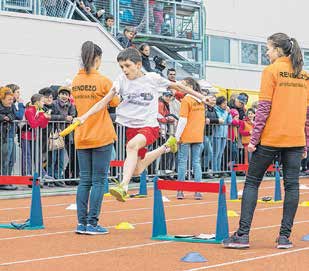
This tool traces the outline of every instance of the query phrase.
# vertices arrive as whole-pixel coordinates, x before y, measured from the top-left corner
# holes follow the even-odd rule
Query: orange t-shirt
[[[191,96],[187,94],[182,100],[181,104],[180,113],[180,117],[187,118],[187,122],[183,132],[180,139],[180,143],[202,143],[204,140],[205,115],[205,106],[203,102],[199,101]]]
[[[74,79],[72,85],[72,93],[78,114],[80,116],[87,112],[90,108],[104,97],[108,93],[112,86],[112,82],[107,78],[103,76],[96,70],[91,70],[90,74],[87,74],[84,69],[81,69]],[[75,136],[75,143],[76,149],[98,148],[113,143],[117,138],[112,121],[108,112],[107,107],[104,108],[104,109],[89,117],[81,126],[76,129]],[[118,105],[120,101],[118,97],[114,97],[110,103],[110,106],[114,107]]]
[[[271,101],[271,110],[263,131],[261,137],[261,144],[266,146],[279,147],[299,147],[306,146],[304,129],[305,127],[307,107],[309,104],[309,76],[303,71],[296,79],[294,75],[290,57],[280,57],[272,64],[264,69],[262,74],[261,89],[259,99],[261,101]]]

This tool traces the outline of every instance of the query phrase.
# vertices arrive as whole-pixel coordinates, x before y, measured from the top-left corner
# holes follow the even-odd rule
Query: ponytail
[[[296,76],[297,76],[301,73],[304,64],[303,57],[301,50],[298,43],[296,39],[292,38],[291,37],[290,41],[292,45],[291,49],[290,56],[292,63],[293,69]]]
[[[82,63],[85,70],[87,74],[89,74],[94,64],[94,61],[97,56],[101,57],[102,55],[102,51],[100,47],[92,42],[93,41],[85,41],[82,46],[81,53]]]
[[[183,79],[193,90],[200,93],[201,91],[201,89],[200,85],[194,78],[190,77],[187,77]]]
[[[272,44],[274,48],[280,48],[285,56],[289,56],[291,60],[294,73],[295,76],[299,76],[303,68],[304,63],[302,53],[298,43],[296,39],[290,37],[283,33],[276,33],[271,36],[268,39]]]

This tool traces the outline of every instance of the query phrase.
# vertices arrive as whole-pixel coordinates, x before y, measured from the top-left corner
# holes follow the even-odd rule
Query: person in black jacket
[[[132,42],[136,34],[136,31],[134,27],[130,26],[126,26],[124,29],[123,34],[119,33],[117,34],[116,38],[122,47],[125,49],[133,46],[133,44]]]
[[[12,123],[15,119],[15,115],[13,110],[12,105],[14,101],[14,95],[11,89],[7,87],[2,87],[0,90],[0,175],[8,175],[8,161],[9,163],[8,156],[8,141],[9,131],[11,127]],[[15,190],[18,188],[12,185],[0,185],[0,190]]]
[[[235,109],[238,111],[239,115],[239,119],[242,120],[246,117],[246,109],[245,107],[248,101],[249,97],[246,93],[240,93],[235,99],[231,99],[228,105],[230,109]]]
[[[216,96],[214,95],[210,95],[209,98],[209,104],[204,106],[206,106],[205,114],[206,122],[204,138],[204,167],[207,172],[210,167],[210,164],[212,160],[213,152],[213,139],[212,137],[214,126],[215,125],[223,124],[225,120],[219,119],[215,111],[214,107],[216,104]],[[211,178],[214,177],[210,174],[208,173],[203,177],[207,178]]]
[[[138,48],[141,54],[142,58],[142,65],[144,69],[148,72],[152,72],[155,71],[151,68],[150,59],[149,61],[150,51],[150,46],[146,43],[142,43]]]

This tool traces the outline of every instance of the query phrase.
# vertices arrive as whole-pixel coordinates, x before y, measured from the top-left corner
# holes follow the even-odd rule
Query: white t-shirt
[[[133,128],[150,127],[158,127],[159,125],[157,120],[158,112],[158,99],[161,94],[160,92],[164,89],[168,88],[171,82],[155,73],[151,72],[152,73],[147,73],[143,76],[133,80],[130,80],[122,73],[114,83],[117,87],[122,98],[120,105],[116,108],[116,122],[124,126]]]

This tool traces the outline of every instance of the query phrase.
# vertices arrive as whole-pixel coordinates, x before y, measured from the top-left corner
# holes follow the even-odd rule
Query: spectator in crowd
[[[206,171],[210,171],[211,166],[213,166],[212,164],[213,152],[213,132],[215,125],[221,124],[225,123],[223,119],[218,118],[217,114],[215,110],[216,100],[216,96],[214,95],[210,95],[209,98],[209,102],[206,106],[205,114],[206,122],[205,132],[204,139],[204,166]],[[214,176],[209,172],[205,174],[205,178],[211,178]]]
[[[214,128],[213,139],[214,137],[213,148],[213,171],[217,173],[221,171],[221,166],[222,158],[227,141],[228,130],[228,126],[232,121],[232,119],[230,113],[230,109],[227,105],[227,101],[225,97],[223,96],[218,96],[216,102],[215,111],[218,117],[218,118],[222,120],[222,125],[216,126]],[[220,175],[216,174],[216,177],[220,177]]]
[[[130,26],[126,26],[123,31],[123,34],[119,33],[117,34],[116,38],[120,44],[124,49],[127,48],[131,47],[133,46],[133,42],[132,42],[136,34],[136,31],[134,27]]]
[[[164,6],[165,4],[163,2],[155,1],[153,9],[154,20],[155,28],[154,26],[155,33],[160,35],[161,33],[161,29],[162,25],[164,22]]]
[[[11,126],[9,133],[8,142],[8,158],[9,162],[8,167],[8,175],[12,175],[14,165],[16,161],[16,146],[14,140],[16,135],[17,129],[17,125],[15,122],[15,124]],[[22,101],[20,92],[20,88],[18,85],[14,84],[10,84],[5,87],[7,87],[11,89],[14,95],[14,101],[12,107],[15,117],[16,120],[22,120],[24,116],[25,108],[25,107]]]
[[[71,104],[69,99],[71,94],[71,91],[69,87],[60,87],[58,91],[58,98],[53,103],[54,111],[59,113],[59,118],[57,119],[71,123],[76,116],[76,111],[75,106]],[[65,149],[60,149],[56,150],[52,150],[49,156],[51,161],[50,160],[48,164],[49,169],[48,172],[50,175],[53,171],[53,177],[56,179],[63,179],[64,168],[64,155]],[[58,125],[57,129],[63,130],[66,124],[62,123]],[[69,138],[71,137],[66,137],[66,146],[70,147]],[[59,182],[54,182],[56,186]],[[54,116],[52,111],[52,113],[52,119]]]
[[[12,107],[14,99],[14,95],[11,89],[7,87],[1,87],[0,90],[0,147],[0,175],[8,175],[8,144],[9,132],[11,128],[12,124],[16,117]],[[18,187],[11,185],[0,185],[0,190],[16,190]]]
[[[34,157],[32,157],[32,153],[34,149],[34,145],[33,145],[35,141],[39,135],[33,129],[37,128],[41,128],[43,129],[47,127],[49,119],[51,118],[50,114],[44,112],[43,108],[44,104],[44,96],[40,94],[34,94],[31,98],[31,102],[26,105],[25,118],[28,122],[21,129],[21,136],[22,158],[22,175],[27,176],[32,175],[32,166]]]
[[[254,126],[255,111],[251,108],[249,108],[246,112],[246,118],[242,121],[240,121],[240,125],[239,132],[242,137],[242,144],[244,148],[245,152],[245,164],[248,164],[251,158],[252,154],[250,153],[248,153],[248,145],[250,141],[251,136]]]
[[[165,59],[161,58],[163,57],[155,56],[153,59],[155,63],[155,65],[154,72],[155,72],[159,74],[163,77],[163,71],[166,67],[166,63]]]
[[[86,121],[75,131],[75,141],[77,152],[80,171],[80,180],[76,197],[78,224],[76,229],[76,233],[81,234],[107,234],[108,230],[98,224],[104,193],[104,185],[107,180],[114,140],[118,139],[110,117],[106,107]],[[102,54],[101,48],[97,45],[90,41],[86,41],[82,46],[81,58],[83,67],[78,73],[74,79],[72,85],[72,93],[74,98],[77,111],[80,116],[89,110],[93,105],[104,97],[109,97],[108,93],[112,87],[112,82],[107,78],[99,73],[98,70],[101,64]],[[118,96],[110,98],[109,102],[110,106],[116,107],[120,101]],[[85,85],[90,87],[88,91],[83,88]]]
[[[235,109],[230,109],[230,114],[232,118],[232,120],[231,124],[228,128],[228,141],[230,153],[228,155],[232,154],[231,155],[229,158],[236,163],[238,162],[237,157],[238,159],[238,130],[240,121],[239,118],[239,114],[237,110]]]
[[[104,21],[104,26],[107,31],[111,34],[113,35],[114,27],[115,19],[114,21],[114,16],[109,14],[110,15],[106,15]]]
[[[177,140],[180,144],[178,154],[178,180],[183,181],[185,180],[189,151],[191,149],[192,164],[194,175],[194,182],[201,182],[202,178],[201,161],[201,156],[203,149],[203,143],[205,120],[205,106],[203,102],[194,96],[187,94],[184,98],[181,103],[180,116],[175,136]],[[201,93],[200,85],[192,77],[186,77],[183,81],[186,86],[199,93]],[[177,191],[177,199],[184,199],[183,191]],[[201,200],[202,196],[200,192],[195,192],[195,200]]]
[[[170,103],[170,112],[178,118],[179,118],[180,106],[180,102],[182,98],[183,98],[185,94],[179,91],[171,89],[173,90],[171,90],[173,93],[173,97],[174,97]],[[176,83],[176,70],[173,68],[169,68],[167,71],[167,79],[171,82]]]
[[[239,115],[239,119],[242,120],[244,119],[246,115],[246,111],[245,106],[247,104],[249,97],[246,93],[240,93],[235,99],[230,101],[229,104],[230,109],[235,109],[238,111]]]
[[[148,18],[149,22],[148,29],[149,29],[149,33],[152,33],[154,29],[155,26],[154,21],[154,10],[155,0],[144,0],[144,9],[145,11],[142,19],[137,28],[138,31],[143,33],[146,31],[147,17],[147,11],[146,13],[147,7],[147,1],[149,2],[148,6],[149,12]]]
[[[148,72],[151,72],[155,71],[151,68],[150,59],[149,61],[150,51],[150,47],[147,43],[143,43],[138,47],[140,54],[141,52],[142,60],[142,65],[144,69]]]
[[[81,0],[77,1],[80,8],[87,16],[88,18],[90,13],[91,15],[102,23],[103,23],[103,16],[105,12],[104,9],[97,10],[96,6],[95,5],[93,0]],[[92,19],[91,16],[90,19]]]

